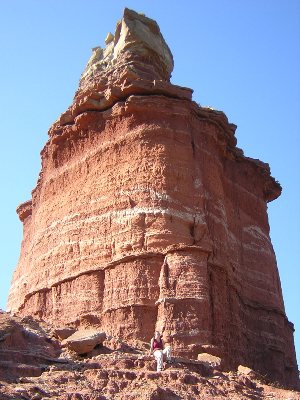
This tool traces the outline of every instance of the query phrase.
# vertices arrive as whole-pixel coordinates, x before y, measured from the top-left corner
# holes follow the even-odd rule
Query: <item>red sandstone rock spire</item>
[[[31,200],[19,206],[18,213],[24,225],[24,235],[19,263],[14,274],[8,302],[10,310],[21,315],[33,315],[55,324],[96,325],[109,334],[128,340],[149,340],[154,330],[158,329],[172,341],[175,353],[195,357],[200,351],[221,356],[228,366],[247,365],[286,385],[296,385],[297,373],[292,326],[285,314],[276,261],[269,235],[267,203],[280,195],[281,187],[270,175],[269,165],[244,156],[242,151],[236,147],[235,125],[229,123],[224,113],[201,107],[191,100],[192,90],[173,85],[169,81],[173,66],[173,57],[155,21],[125,8],[123,19],[117,23],[115,34],[107,37],[105,49],[95,48],[82,77],[72,105],[49,130],[49,139],[42,152],[42,170]]]

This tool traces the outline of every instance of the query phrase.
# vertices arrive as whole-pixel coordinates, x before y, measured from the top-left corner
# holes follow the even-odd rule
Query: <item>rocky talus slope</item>
[[[50,128],[49,139],[41,153],[42,167],[37,185],[30,200],[20,205],[17,210],[24,227],[24,232],[20,259],[14,274],[7,309],[20,317],[31,316],[46,321],[52,326],[67,326],[81,329],[88,326],[133,345],[135,340],[148,342],[156,328],[172,343],[175,356],[197,359],[199,352],[221,357],[225,369],[236,369],[240,363],[287,387],[294,388],[298,385],[298,373],[293,340],[293,326],[286,317],[275,256],[269,234],[267,203],[280,195],[281,187],[270,174],[269,165],[246,156],[236,145],[235,125],[228,122],[224,113],[200,106],[192,100],[192,90],[169,83],[173,67],[173,57],[155,21],[125,8],[123,18],[117,24],[115,33],[107,36],[105,49],[95,48],[83,74],[72,104]],[[167,376],[174,376],[174,386],[182,372],[167,371],[165,376],[154,378],[158,387]],[[65,371],[73,376],[83,376],[84,372]],[[139,384],[139,379],[132,379],[131,385]],[[85,390],[93,384],[87,380]],[[229,387],[235,386],[228,377]]]
[[[154,359],[148,355],[146,343],[137,342],[135,347],[111,337],[104,339],[90,351],[88,337],[91,338],[90,329],[74,332],[81,335],[81,350],[89,350],[89,353],[79,354],[66,344],[64,337],[72,334],[73,329],[51,329],[45,323],[41,324],[31,318],[13,318],[3,312],[0,316],[0,400],[111,400],[115,399],[134,400],[177,400],[181,399],[192,400],[221,400],[225,399],[238,400],[250,399],[255,400],[300,400],[300,393],[267,384],[266,379],[248,368],[240,366],[237,371],[221,371],[220,362],[208,358],[204,361],[198,361],[185,358],[173,357],[173,364],[167,364],[165,370],[160,373],[156,373]],[[9,361],[4,361],[9,357]]]

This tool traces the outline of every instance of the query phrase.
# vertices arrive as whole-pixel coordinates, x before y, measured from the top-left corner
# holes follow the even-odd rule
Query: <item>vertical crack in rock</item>
[[[123,17],[117,24],[114,34],[108,34],[104,48],[95,47],[83,73],[72,104],[49,129],[49,139],[41,153],[42,169],[31,199],[18,207],[17,211],[24,227],[20,258],[13,277],[7,307],[14,313],[37,316],[55,325],[72,324],[78,326],[101,324],[102,331],[129,341],[135,339],[149,341],[154,329],[160,329],[170,338],[175,354],[196,357],[199,352],[205,351],[222,357],[226,366],[247,365],[285,385],[295,386],[298,378],[293,338],[293,328],[285,314],[275,257],[269,235],[267,203],[280,195],[281,187],[270,174],[269,165],[248,157],[236,146],[235,127],[222,112],[200,106],[192,101],[192,90],[172,84],[173,57],[155,21],[126,8]]]

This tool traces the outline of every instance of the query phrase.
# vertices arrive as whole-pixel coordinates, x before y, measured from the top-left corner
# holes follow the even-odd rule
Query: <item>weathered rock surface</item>
[[[102,345],[106,338],[106,334],[95,329],[86,330],[78,331],[74,333],[66,339],[62,341],[62,345],[65,346],[79,354],[87,353],[91,351],[98,345]]]
[[[250,380],[236,373],[226,373],[204,377],[196,370],[192,370],[175,367],[170,367],[161,374],[138,366],[139,361],[132,357],[114,359],[108,355],[106,359],[102,358],[89,363],[85,361],[70,363],[66,368],[55,368],[45,372],[39,377],[32,377],[15,384],[0,383],[0,392],[1,400],[39,400],[44,399],[67,400],[178,400],[223,400],[227,399],[234,400],[300,400],[299,392],[285,390]]]
[[[170,338],[175,355],[196,358],[198,353],[205,352],[221,357],[227,367],[246,365],[286,386],[296,387],[298,376],[293,339],[293,326],[286,318],[275,257],[269,234],[267,203],[280,195],[281,187],[270,175],[269,165],[247,157],[236,147],[235,128],[222,112],[201,107],[191,100],[192,90],[173,85],[169,82],[174,60],[155,22],[130,10],[125,10],[123,20],[118,23],[114,37],[108,35],[105,49],[95,49],[81,80],[72,105],[50,128],[49,140],[42,151],[42,170],[31,200],[18,207],[18,213],[25,226],[20,259],[13,278],[8,305],[10,310],[22,316],[31,315],[48,321],[58,327],[64,325],[83,328],[101,326],[101,331],[130,343],[135,340],[149,341],[155,328]]]
[[[251,368],[240,365],[239,367],[238,365],[237,371],[239,374],[244,375],[253,380],[263,380],[263,377],[256,372],[251,369]]]
[[[72,335],[76,332],[76,329],[74,328],[66,327],[62,327],[60,328],[56,328],[54,331],[54,336],[60,340],[62,340],[66,339]]]
[[[0,313],[0,380],[11,381],[22,376],[40,376],[47,367],[60,353],[60,348],[58,343],[50,338],[45,330],[40,327],[37,322],[30,318],[12,318],[6,313]]]
[[[9,345],[14,349],[14,363],[18,367],[17,356],[24,358],[24,350],[35,352],[35,356],[31,360],[31,370],[27,363],[24,368],[8,368],[5,375],[0,371],[0,400],[40,400],[44,399],[67,400],[87,400],[136,399],[140,400],[155,399],[191,399],[216,400],[227,399],[236,400],[253,399],[300,400],[299,392],[283,390],[275,387],[269,386],[253,371],[246,367],[240,367],[238,372],[225,372],[217,371],[201,362],[178,357],[174,359],[174,363],[166,365],[166,369],[161,373],[155,372],[155,363],[154,358],[143,354],[138,348],[126,351],[103,346],[96,355],[87,357],[80,357],[74,353],[63,350],[60,342],[55,342],[55,355],[59,349],[60,358],[47,358],[47,364],[44,359],[43,369],[40,364],[42,354],[49,352],[55,331],[50,329],[45,330],[33,319],[25,319],[13,318],[6,314],[0,321],[1,337],[5,336],[10,337]],[[25,335],[20,342],[20,333],[24,329],[30,329],[38,338],[38,342],[33,342],[31,336]],[[11,326],[14,326],[19,335],[11,335]],[[112,337],[105,344],[114,347]]]
[[[197,357],[198,361],[200,361],[205,365],[212,367],[216,369],[221,369],[222,361],[223,360],[219,357],[212,355],[208,353],[202,353],[197,355],[199,356]]]

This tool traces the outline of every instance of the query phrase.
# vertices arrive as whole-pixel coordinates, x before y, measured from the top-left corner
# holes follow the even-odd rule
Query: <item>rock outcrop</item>
[[[66,400],[109,400],[174,399],[221,400],[225,399],[238,400],[250,399],[265,400],[300,400],[300,392],[281,389],[267,384],[264,378],[249,368],[240,365],[237,371],[223,372],[215,368],[216,357],[206,355],[203,361],[175,357],[172,364],[167,364],[163,373],[157,373],[154,358],[148,355],[140,348],[133,348],[122,343],[121,347],[116,345],[117,340],[109,337],[101,347],[81,356],[65,348],[61,340],[56,340],[57,330],[50,329],[44,322],[42,327],[36,320],[27,317],[22,319],[5,314],[0,316],[0,400],[41,400],[45,399]],[[5,361],[10,351],[11,355],[9,362]],[[79,329],[77,335],[82,336]],[[65,329],[63,336],[67,333]]]
[[[49,365],[53,363],[61,351],[58,342],[51,339],[46,331],[35,321],[31,317],[19,318],[12,318],[6,313],[0,313],[0,381],[10,382],[25,376],[39,376],[46,370]]]
[[[299,381],[293,339],[293,326],[286,318],[274,252],[270,239],[266,204],[280,196],[281,187],[270,174],[269,165],[246,156],[236,146],[235,125],[229,123],[224,113],[200,106],[192,101],[192,90],[170,84],[170,77],[173,67],[173,57],[155,21],[125,8],[124,17],[117,25],[115,34],[107,36],[105,49],[95,48],[82,77],[72,105],[50,128],[48,141],[42,151],[42,170],[31,200],[18,207],[18,215],[25,226],[20,259],[14,275],[8,302],[9,310],[21,316],[32,315],[57,326],[67,325],[71,327],[99,326],[108,334],[129,342],[137,339],[149,341],[155,328],[170,338],[176,355],[196,358],[202,352],[221,357],[227,367],[246,365],[286,386],[295,387]]]

